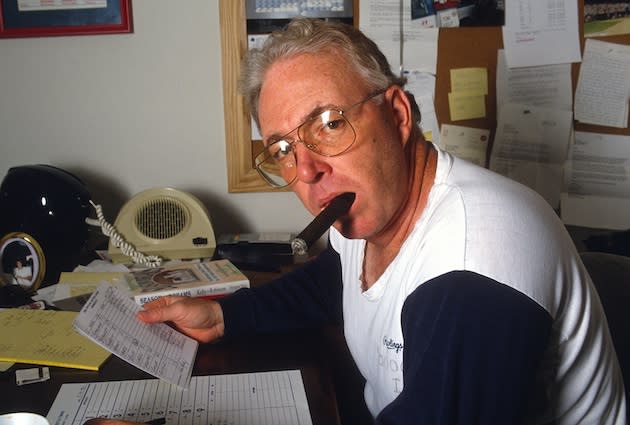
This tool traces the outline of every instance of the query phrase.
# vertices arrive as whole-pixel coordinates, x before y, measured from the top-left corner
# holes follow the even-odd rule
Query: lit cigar
[[[310,247],[326,232],[335,221],[349,210],[355,198],[355,193],[348,192],[340,195],[333,199],[326,208],[324,208],[302,232],[295,238],[291,242],[291,247],[294,254],[301,255],[305,255]]]

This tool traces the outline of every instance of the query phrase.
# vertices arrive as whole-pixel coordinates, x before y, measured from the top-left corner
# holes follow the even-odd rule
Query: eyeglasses
[[[333,157],[343,154],[352,146],[356,139],[356,134],[346,115],[349,111],[382,94],[386,91],[379,90],[366,98],[344,109],[328,109],[308,119],[285,135],[279,138],[268,140],[262,152],[257,155],[254,160],[256,170],[267,183],[274,187],[279,188],[285,187],[293,183],[297,176],[297,161],[295,149],[295,144],[300,143],[313,152],[326,157]],[[297,131],[297,141],[287,137]]]

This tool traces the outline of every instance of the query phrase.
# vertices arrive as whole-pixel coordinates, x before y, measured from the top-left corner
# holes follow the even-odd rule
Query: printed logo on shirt
[[[404,347],[403,343],[394,341],[393,339],[386,336],[384,336],[383,341],[384,346],[389,350],[393,350],[397,353],[398,353],[402,351]]]
[[[392,338],[385,335],[382,340],[382,345],[384,349],[379,349],[378,358],[378,365],[383,371],[382,378],[390,383],[390,391],[392,391],[392,397],[401,392],[402,388],[402,351],[405,345],[401,342],[398,342]]]

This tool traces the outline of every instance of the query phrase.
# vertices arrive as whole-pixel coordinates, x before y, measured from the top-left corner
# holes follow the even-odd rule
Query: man
[[[30,265],[24,265],[21,260],[17,260],[16,265],[13,271],[14,284],[19,285],[27,289],[32,285],[32,273]]]
[[[410,98],[375,44],[350,26],[313,20],[295,20],[284,30],[272,35],[263,49],[249,54],[242,79],[242,89],[262,133],[266,149],[255,161],[262,176],[275,186],[289,185],[310,212],[317,215],[335,196],[349,191],[357,195],[349,211],[332,225],[328,249],[302,268],[260,288],[242,290],[217,302],[198,299],[165,297],[147,305],[138,317],[145,322],[169,321],[186,334],[204,342],[219,338],[326,324],[343,320],[347,344],[366,381],[364,398],[377,423],[397,424],[540,423],[573,424],[585,423],[620,424],[625,422],[624,386],[600,302],[575,249],[561,222],[541,197],[517,183],[449,155],[422,139]]]

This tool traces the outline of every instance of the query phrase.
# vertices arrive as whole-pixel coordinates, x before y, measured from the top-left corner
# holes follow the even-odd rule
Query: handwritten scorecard
[[[120,290],[105,281],[100,284],[79,313],[73,323],[76,330],[129,363],[157,377],[184,388],[188,387],[199,342],[182,334],[163,323],[149,324],[138,321],[135,314],[142,308]]]
[[[197,376],[192,378],[188,391],[157,379],[63,384],[47,416],[49,423],[53,425],[82,425],[86,420],[96,417],[103,417],[138,422],[146,422],[159,418],[166,418],[166,425],[185,424],[196,425],[219,424],[235,424],[312,425],[305,390],[299,369],[268,372],[222,375]]]

